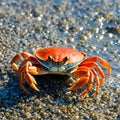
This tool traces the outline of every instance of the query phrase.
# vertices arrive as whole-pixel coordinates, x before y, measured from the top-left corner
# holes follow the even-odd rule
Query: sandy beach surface
[[[120,120],[120,1],[118,0],[50,0],[0,0],[0,120]],[[95,82],[92,90],[87,94],[83,97],[77,97],[75,93],[80,93],[82,89],[75,91],[69,91],[66,89],[72,85],[72,80],[66,76],[54,75],[50,75],[34,76],[38,84],[39,92],[34,91],[26,82],[24,84],[30,93],[31,94],[26,94],[20,89],[18,81],[18,73],[12,69],[10,63],[15,54],[21,51],[25,51],[33,54],[35,49],[38,47],[47,47],[49,46],[58,46],[69,47],[73,48],[77,50],[86,52],[88,57],[95,56],[99,56],[107,60],[110,64],[112,68],[112,72],[110,76],[106,79],[104,85],[100,89],[98,94],[95,94],[95,88],[96,84]],[[21,63],[23,59],[21,59],[17,64]],[[107,71],[104,68],[103,70],[106,74]]]

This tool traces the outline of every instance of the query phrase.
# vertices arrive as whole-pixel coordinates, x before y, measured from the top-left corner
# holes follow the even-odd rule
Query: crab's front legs
[[[38,64],[39,65],[35,64],[30,63],[33,61],[31,60],[36,58],[30,57],[29,57],[29,59],[23,61],[20,66],[18,70],[19,76],[19,81],[20,87],[24,92],[29,93],[23,85],[23,79],[24,77],[26,81],[31,87],[32,88],[37,91],[39,91],[39,90],[36,86],[37,82],[36,84],[36,81],[32,75],[37,75],[41,73],[41,66]]]
[[[17,54],[16,54],[12,60],[11,63],[12,68],[16,71],[18,71],[18,65],[17,67],[16,62],[18,62],[22,56],[24,59],[28,59],[31,55],[32,57],[32,55],[26,52],[21,52]]]

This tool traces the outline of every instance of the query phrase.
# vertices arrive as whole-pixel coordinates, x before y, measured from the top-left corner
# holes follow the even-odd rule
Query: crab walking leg
[[[82,67],[81,71],[79,68],[79,71],[74,72],[73,74],[75,77],[79,77],[80,79],[71,87],[67,89],[69,90],[74,90],[82,87],[86,85],[84,84],[87,84],[89,79],[89,71],[88,70],[84,68],[84,70]]]
[[[100,74],[101,74],[101,76],[102,80],[100,82],[98,74],[100,72],[97,73],[93,68],[91,68],[93,69],[89,68],[91,65],[92,64],[88,65],[85,66],[89,66],[87,67],[83,66],[84,67],[78,67],[78,71],[77,71],[73,74],[77,77],[84,76],[85,75],[83,71],[87,70],[87,71],[91,70],[91,73],[94,75],[97,86],[96,84],[96,91],[97,93],[99,89],[104,82],[104,77],[105,77],[103,72],[100,67],[98,65],[98,69],[97,67],[98,71],[102,71]],[[95,63],[95,64],[91,66],[93,67],[93,66],[98,64]],[[82,70],[82,72],[79,72],[79,70]],[[88,75],[90,76],[90,71]],[[99,69],[100,69],[101,70],[99,70]]]
[[[97,58],[99,59],[101,64],[104,68],[108,69],[108,75],[110,75],[111,71],[111,67],[109,63],[107,61],[100,57]]]
[[[73,76],[81,78],[80,77],[90,76],[88,75],[90,75],[89,68],[84,66],[82,67],[77,68],[77,70],[71,74],[73,74]]]
[[[23,74],[20,70],[18,73],[19,73],[19,83],[20,87],[24,92],[28,93],[28,92],[24,86],[23,85]]]
[[[12,68],[16,71],[18,71],[18,65],[17,67],[16,62],[20,60],[21,56],[22,57],[25,59],[28,59],[31,55],[32,57],[32,55],[26,52],[22,52],[17,54],[16,54],[12,60],[11,63]]]
[[[91,72],[94,74],[96,83],[97,84],[96,87],[96,91],[97,93],[100,87],[100,82],[97,72],[93,69],[91,69]]]
[[[89,68],[89,69],[93,69],[95,66],[97,70],[100,75],[105,78],[104,72],[103,71],[99,65],[97,63],[93,62],[89,62],[87,63],[81,64]]]
[[[89,78],[90,77],[82,77],[71,87],[67,89],[70,90],[75,90],[84,86],[85,86],[86,83],[87,85]]]
[[[94,78],[94,76],[92,72],[90,72],[90,76],[89,80],[90,82],[87,88],[80,94],[77,96],[83,96],[91,90],[93,84]]]
[[[78,77],[82,76],[86,75],[90,78],[87,79],[91,82],[90,83],[87,88],[88,89],[86,89],[80,94],[77,96],[83,96],[88,92],[91,90],[94,79],[95,74],[93,73],[89,67],[84,66],[82,67],[78,67],[78,71],[80,72],[76,74],[77,73],[73,74],[78,76]],[[86,71],[87,74],[83,74],[83,71]],[[79,74],[79,76],[77,75]]]
[[[85,59],[80,65],[80,66],[86,64],[87,63],[91,63],[95,62],[95,63],[99,60],[102,66],[108,70],[108,73],[106,74],[110,75],[111,71],[111,67],[109,63],[105,60],[102,58],[98,56],[93,56],[93,57]]]
[[[80,94],[77,96],[83,96],[91,90],[94,79],[94,75],[90,69],[85,66],[86,67],[80,67],[79,66],[78,71],[74,72],[73,74],[77,76],[78,77],[80,77],[80,81],[79,79],[72,87],[68,88],[68,90],[74,90],[80,88],[84,86],[88,83],[89,80],[90,82],[87,88]]]
[[[99,65],[97,63],[93,62],[91,63],[85,63],[84,66],[86,66],[92,69],[93,69],[94,65],[95,66],[98,72],[98,76],[99,74],[101,78],[100,84],[100,87],[103,85],[105,78],[104,72],[103,71]],[[96,78],[97,82],[99,78],[98,77],[97,75]],[[94,71],[93,70],[93,72],[94,72]]]
[[[37,82],[36,84],[36,81],[33,76],[32,76],[28,73],[26,73],[25,76],[27,82],[31,87],[32,88],[37,91],[39,91],[39,90],[36,86]]]
[[[103,71],[102,71],[101,67],[97,66],[97,70],[101,78],[100,84],[100,88],[102,86],[105,80],[105,76]]]

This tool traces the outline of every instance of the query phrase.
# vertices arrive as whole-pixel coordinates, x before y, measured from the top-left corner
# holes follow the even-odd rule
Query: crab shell
[[[63,73],[68,71],[77,66],[84,59],[86,55],[84,52],[79,52],[71,48],[55,47],[49,47],[47,48],[40,48],[36,49],[35,54],[38,59],[40,63],[43,67],[48,68],[46,69],[50,72],[57,73],[55,72],[59,73],[63,72]]]

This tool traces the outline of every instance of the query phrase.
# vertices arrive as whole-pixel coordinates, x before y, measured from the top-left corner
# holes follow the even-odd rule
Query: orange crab
[[[77,96],[83,96],[90,91],[95,80],[96,84],[96,92],[97,92],[104,82],[105,78],[105,75],[103,71],[99,65],[97,63],[98,60],[102,66],[108,70],[108,73],[106,74],[110,75],[111,71],[111,68],[108,62],[100,57],[99,56],[95,56],[88,58],[86,58],[86,54],[83,52],[79,52],[75,50],[70,48],[58,47],[48,47],[46,48],[37,48],[35,51],[35,55],[30,54],[26,52],[21,52],[15,55],[11,62],[11,65],[14,70],[18,71],[19,77],[19,81],[20,87],[23,91],[28,92],[24,86],[23,85],[23,79],[24,77],[26,81],[34,90],[39,91],[39,90],[36,86],[36,81],[32,75],[52,74],[65,74],[77,80],[75,84],[71,87],[67,89],[70,90],[75,90],[80,88],[84,86],[88,83],[88,85],[86,89],[80,94]],[[23,56],[24,60],[19,67],[16,64],[16,62],[20,60],[21,56],[22,58]]]

